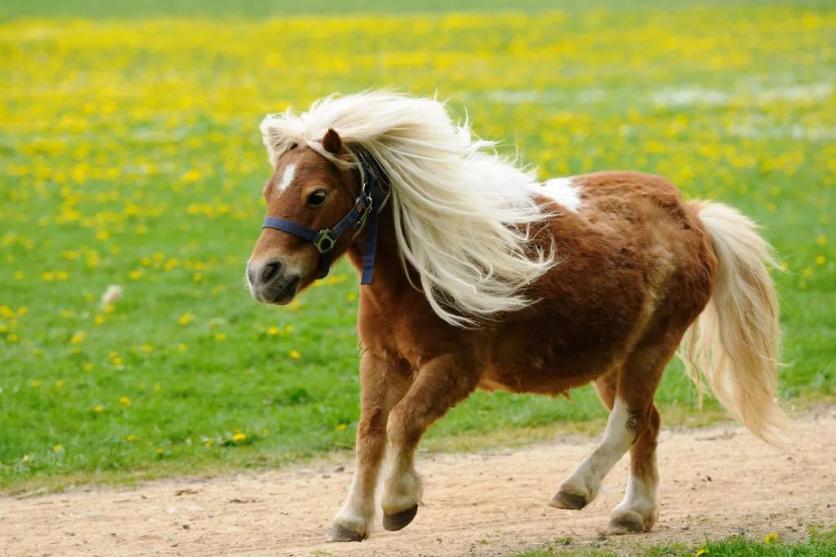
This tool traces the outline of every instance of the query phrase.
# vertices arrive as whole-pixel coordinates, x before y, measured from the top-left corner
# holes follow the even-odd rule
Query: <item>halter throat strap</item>
[[[360,190],[350,211],[332,227],[314,230],[287,219],[270,216],[265,217],[262,229],[267,228],[283,231],[298,237],[312,244],[319,253],[319,279],[325,278],[329,272],[332,261],[332,251],[340,239],[355,225],[361,231],[365,225],[366,234],[363,253],[361,284],[366,285],[372,283],[377,244],[378,226],[380,211],[385,200],[382,170],[377,162],[365,149],[358,147],[353,151],[360,169],[361,183]]]

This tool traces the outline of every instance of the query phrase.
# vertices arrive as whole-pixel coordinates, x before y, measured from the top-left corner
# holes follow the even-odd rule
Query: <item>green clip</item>
[[[323,229],[322,231],[321,229],[317,238],[313,243],[316,248],[320,253],[324,253],[329,251],[333,248],[337,241],[337,238],[334,237],[329,229]]]

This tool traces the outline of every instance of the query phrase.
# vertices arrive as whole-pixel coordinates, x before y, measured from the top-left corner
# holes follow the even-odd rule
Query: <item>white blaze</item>
[[[281,180],[277,187],[278,193],[283,191],[293,182],[295,175],[296,164],[289,164],[286,168],[284,172]]]

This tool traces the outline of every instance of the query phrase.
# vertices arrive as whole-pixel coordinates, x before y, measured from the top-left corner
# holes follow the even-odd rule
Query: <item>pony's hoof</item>
[[[362,541],[366,538],[365,534],[352,530],[338,524],[334,524],[331,528],[328,535],[328,542],[357,542]]]
[[[561,489],[555,494],[549,502],[549,505],[556,508],[570,510],[579,510],[584,508],[588,502],[584,496],[568,492]]]
[[[383,525],[386,530],[391,531],[396,531],[401,529],[411,523],[417,513],[417,505],[402,511],[392,514],[384,514],[383,519]]]
[[[645,521],[639,513],[631,511],[624,511],[612,517],[606,532],[611,535],[619,535],[641,533],[651,529],[645,526]]]

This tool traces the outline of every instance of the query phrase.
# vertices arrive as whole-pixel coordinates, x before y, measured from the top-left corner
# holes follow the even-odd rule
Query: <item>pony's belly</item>
[[[500,368],[492,366],[488,368],[482,376],[478,385],[479,389],[490,391],[501,390],[517,393],[534,393],[554,395],[565,393],[571,389],[585,385],[601,374],[602,369],[590,370],[573,370],[551,366],[541,367],[509,364]]]

